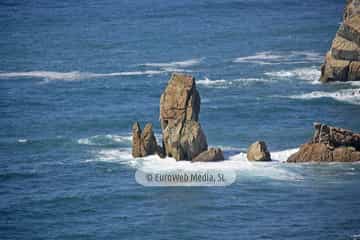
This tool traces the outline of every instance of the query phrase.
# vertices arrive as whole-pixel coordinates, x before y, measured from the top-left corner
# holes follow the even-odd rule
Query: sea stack
[[[314,123],[315,131],[313,137],[309,142],[304,144],[300,147],[299,151],[292,155],[287,159],[287,162],[351,162],[360,161],[360,133],[354,133],[350,130],[334,127],[319,123]]]
[[[162,152],[160,147],[157,144],[157,143],[153,130],[152,124],[150,123],[146,124],[142,132],[139,122],[135,122],[133,125],[132,130],[132,153],[133,157],[143,157],[157,153],[160,156],[162,156]]]
[[[196,162],[211,162],[224,160],[223,151],[219,148],[208,148],[207,140],[199,122],[199,117],[201,100],[199,93],[196,88],[195,80],[194,76],[176,73],[173,73],[160,99],[160,120],[162,131],[163,143],[163,147],[158,146],[152,128],[152,124],[147,124],[142,133],[139,123],[134,123],[132,130],[133,137],[132,148],[132,153],[133,157],[142,157],[156,153],[161,157],[169,156],[179,160],[184,160]]]
[[[342,81],[360,81],[360,0],[348,0],[344,12],[343,21],[338,30],[329,51],[326,55],[324,64],[321,67],[321,75],[320,80],[321,82]]]
[[[163,146],[166,156],[173,157],[177,160],[191,160],[193,159],[202,152],[207,150],[208,146],[206,137],[199,122],[200,105],[201,103],[200,96],[196,88],[195,80],[193,76],[174,73],[171,77],[166,88],[162,94],[160,100],[160,118],[163,137]]]

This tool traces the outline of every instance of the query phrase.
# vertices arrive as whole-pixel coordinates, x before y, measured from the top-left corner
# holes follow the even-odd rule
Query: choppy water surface
[[[218,239],[360,239],[360,164],[287,164],[283,161],[311,136],[313,121],[319,121],[360,131],[360,84],[355,82],[318,85],[319,67],[341,20],[344,1],[264,1],[260,0],[226,1],[96,1],[78,2],[62,1],[0,2],[0,234],[2,239],[189,239],[199,238]],[[195,75],[202,100],[200,120],[207,135],[209,144],[224,148],[227,160],[221,163],[195,164],[150,156],[143,159],[132,159],[131,154],[131,124],[136,120],[154,123],[159,138],[160,134],[158,121],[160,96],[173,70]],[[134,174],[137,168],[153,169],[230,169],[237,172],[237,181],[230,186],[223,188],[145,188],[135,183]],[[275,161],[271,163],[251,163],[247,161],[245,152],[248,145],[259,139],[266,141]]]

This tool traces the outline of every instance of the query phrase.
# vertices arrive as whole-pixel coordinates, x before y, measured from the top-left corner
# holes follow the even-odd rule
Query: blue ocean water
[[[323,85],[316,83],[320,73],[319,68],[341,21],[345,1],[274,0],[170,1],[158,0],[142,1],[13,1],[0,1],[0,239],[7,239],[254,239],[358,239],[360,235],[360,164],[287,164],[282,162],[312,135],[312,123],[316,121],[360,131],[360,84],[354,82]],[[235,170],[238,176],[235,183],[227,187],[154,188],[144,187],[135,182],[134,175],[137,168],[145,166],[157,169],[168,165],[194,169],[202,164],[176,163],[170,159],[161,160],[155,157],[136,159],[131,158],[131,126],[134,121],[152,122],[159,137],[159,99],[172,71],[186,72],[195,76],[202,100],[200,120],[211,146],[219,146],[224,149],[227,160],[214,166]],[[244,153],[249,144],[259,139],[266,141],[275,161],[262,164],[247,163]]]

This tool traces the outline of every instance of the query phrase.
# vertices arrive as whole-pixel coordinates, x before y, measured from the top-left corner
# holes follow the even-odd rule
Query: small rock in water
[[[192,162],[211,162],[220,161],[224,160],[224,156],[222,150],[219,148],[210,148],[210,149],[201,153],[192,160]]]
[[[271,157],[266,145],[265,142],[261,141],[256,141],[256,142],[250,145],[247,152],[247,157],[249,161],[271,161]]]

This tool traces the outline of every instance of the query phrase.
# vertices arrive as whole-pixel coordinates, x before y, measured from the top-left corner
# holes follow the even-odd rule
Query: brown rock
[[[331,49],[331,54],[333,58],[338,59],[353,61],[360,61],[360,48],[357,44],[342,37],[338,35],[334,38]]]
[[[132,127],[132,156],[136,158],[136,157],[140,157],[142,156],[141,145],[141,130],[140,126],[138,122],[135,122]]]
[[[157,153],[159,148],[158,148],[153,130],[152,129],[152,124],[148,123],[145,127],[142,133],[141,128],[138,122],[133,123],[132,132],[132,156],[136,158],[139,157],[143,157]]]
[[[348,80],[351,81],[360,81],[360,61],[354,61],[350,63],[348,76]]]
[[[323,161],[332,161],[332,157],[330,153],[330,151],[325,144],[321,143],[305,143],[307,144],[303,144],[300,148],[299,151],[290,156],[287,160],[287,162],[309,162],[318,161],[316,162]]]
[[[337,81],[347,81],[347,77],[349,69],[349,66],[350,62],[345,60],[338,60],[332,57],[331,53],[329,52],[326,56],[325,62],[321,69],[321,74],[320,81],[324,82]]]
[[[167,86],[160,99],[160,118],[163,137],[163,145],[166,156],[174,157],[177,160],[191,160],[202,152],[207,150],[207,144],[206,137],[198,121],[200,109],[200,96],[196,88],[195,80],[192,76],[180,74],[173,74]]]
[[[224,156],[222,150],[219,148],[211,148],[201,153],[192,160],[192,162],[209,162],[222,161],[224,160]]]
[[[345,7],[344,14],[344,20],[350,19],[353,16],[360,15],[360,7],[359,9],[360,4],[360,0],[348,0]]]
[[[340,26],[337,33],[344,38],[355,43],[360,46],[360,15],[355,15],[350,18],[346,19]]]
[[[261,141],[256,141],[256,142],[250,145],[247,152],[247,157],[249,161],[271,161],[271,157],[266,145],[265,142]]]
[[[299,151],[292,155],[286,160],[289,162],[309,162],[313,161],[320,162],[329,162],[333,161],[340,162],[347,162],[360,161],[360,134],[353,133],[352,131],[346,129],[334,127],[319,123],[314,124],[315,131],[312,140],[305,144],[300,147]]]
[[[334,39],[329,53],[326,55],[324,63],[321,67],[321,75],[320,80],[321,82],[342,81],[355,81],[360,80],[360,71],[359,67],[360,63],[360,0],[348,0],[344,12],[344,21],[340,26]]]
[[[147,123],[149,124],[146,124],[142,132],[141,137],[142,144],[141,145],[141,150],[142,156],[145,156],[155,154],[157,151],[157,144],[156,140],[151,123]]]

